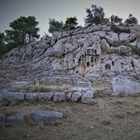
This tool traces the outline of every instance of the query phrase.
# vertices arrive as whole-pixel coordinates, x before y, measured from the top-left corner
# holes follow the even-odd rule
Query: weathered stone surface
[[[101,47],[103,52],[109,52],[110,50],[110,46],[106,40],[104,39],[102,39],[101,43]]]
[[[103,91],[103,95],[105,96],[109,96],[112,95],[113,91],[112,87],[110,87],[108,88]]]
[[[38,101],[39,97],[40,96],[36,93],[26,93],[25,96],[25,100],[32,103]]]
[[[132,41],[137,37],[133,34],[127,33],[121,33],[119,37],[120,39],[120,41],[131,41],[132,39]]]
[[[78,101],[81,97],[83,95],[79,92],[73,92],[71,97],[71,101],[74,102]]]
[[[25,114],[23,113],[18,113],[18,114],[11,116],[7,117],[7,122],[11,123],[20,124],[24,124],[25,122]]]
[[[124,95],[124,96],[136,94],[140,94],[140,83],[130,80],[128,78],[121,76],[123,77],[114,77],[111,82],[112,82],[112,85],[113,91],[112,95],[116,96],[119,95]]]
[[[119,41],[118,34],[111,31],[112,32],[107,32],[105,37],[109,43],[110,41],[111,45],[114,41]]]
[[[81,87],[91,87],[91,83],[89,82],[80,82],[77,84]]]
[[[140,58],[136,55],[131,55],[131,51],[130,43],[134,47],[137,45],[140,49],[140,40],[138,34],[134,32],[139,31],[139,28],[134,31],[130,33],[123,32],[123,30],[118,33],[114,31],[111,31],[111,26],[103,25],[92,25],[81,28],[78,28],[75,30],[59,32],[54,32],[52,37],[44,37],[38,41],[34,40],[30,43],[25,46],[20,46],[13,49],[2,58],[0,65],[0,69],[1,75],[4,75],[4,79],[8,78],[6,82],[0,78],[0,83],[6,83],[6,87],[4,84],[0,85],[0,89],[7,89],[7,91],[20,91],[16,89],[26,86],[31,83],[32,83],[34,87],[34,80],[44,76],[52,76],[53,78],[54,73],[64,73],[68,75],[71,79],[69,82],[71,86],[75,86],[76,90],[81,93],[70,93],[66,95],[66,98],[69,100],[76,101],[80,99],[84,99],[89,97],[88,93],[79,88],[90,87],[90,83],[88,81],[84,80],[79,77],[73,81],[73,77],[68,74],[77,74],[81,75],[85,77],[95,77],[95,82],[97,77],[104,77],[111,78],[117,75],[121,74],[129,77],[125,78],[129,81],[130,77],[134,77],[138,78],[140,74]],[[47,100],[52,98],[55,101],[60,101],[65,100],[65,96],[63,93],[55,93],[53,96],[48,94],[41,93],[39,96],[39,100]],[[24,100],[24,94],[13,95],[13,93],[3,92],[0,96],[0,101],[4,99],[9,101],[20,100]],[[109,88],[105,88],[104,94],[111,95],[119,94],[122,88],[117,87],[117,93],[115,90],[115,84],[113,84],[113,89]],[[25,99],[29,101],[33,102],[38,100],[38,94],[26,94]],[[60,85],[65,85],[64,82],[61,84],[60,79],[63,78],[63,82],[68,80],[63,77],[57,79],[56,80],[56,85]],[[133,93],[139,90],[136,84],[136,89],[132,86],[133,87],[130,91]],[[23,78],[19,79],[20,75],[27,75]],[[55,91],[51,89],[54,85],[50,86],[50,91]],[[11,85],[7,82],[11,80]],[[84,92],[87,93],[83,96]]]
[[[53,96],[53,101],[56,101],[54,102],[59,101],[64,101],[65,99],[65,94],[62,92],[55,92]]]
[[[0,121],[5,121],[6,120],[6,116],[2,113],[0,113]]]
[[[12,101],[10,102],[15,101],[24,101],[24,97],[25,93],[19,92],[5,92],[7,93],[3,93],[3,100]]]
[[[123,41],[127,41],[128,43],[133,44],[139,46],[139,38],[137,35],[130,33],[126,33],[122,31],[121,33],[116,33],[110,30],[110,26],[104,25],[90,25],[92,26],[87,26],[83,28],[77,28],[76,30],[59,32],[53,32],[52,38],[47,36],[42,37],[42,39],[38,41],[34,40],[30,43],[25,46],[27,47],[19,47],[12,50],[7,54],[7,58],[3,59],[3,64],[1,65],[11,68],[24,69],[29,71],[36,70],[36,71],[40,70],[43,72],[47,70],[48,73],[55,71],[70,73],[76,73],[80,74],[84,76],[101,76],[102,72],[104,72],[104,67],[107,63],[108,60],[110,65],[113,57],[113,62],[117,61],[115,65],[110,67],[110,71],[116,71],[123,72],[127,67],[127,70],[133,70],[137,72],[140,70],[136,70],[137,64],[134,63],[134,68],[130,67],[130,63],[128,62],[123,65],[123,61],[126,59],[120,55],[124,54],[127,55],[130,60],[132,58],[128,55],[131,55],[131,51],[128,45],[121,45]],[[19,83],[15,84],[15,86],[20,85],[24,86],[23,80]],[[133,58],[137,60],[139,58]]]
[[[23,86],[27,86],[29,84],[25,81],[15,81],[17,82],[13,82],[12,85],[13,88],[18,88]]]
[[[86,89],[88,90],[84,93],[83,94],[81,98],[82,103],[92,104],[93,103],[94,91],[93,89]]]
[[[54,93],[50,92],[45,92],[47,93],[39,93],[39,101],[47,101],[52,99]]]
[[[30,113],[30,117],[36,122],[40,122],[40,121],[44,122],[53,121],[60,119],[64,118],[63,117],[63,114],[60,112],[48,111],[38,110],[34,110]]]
[[[72,94],[72,92],[69,92],[71,93],[66,94],[66,98],[67,100],[71,100]]]

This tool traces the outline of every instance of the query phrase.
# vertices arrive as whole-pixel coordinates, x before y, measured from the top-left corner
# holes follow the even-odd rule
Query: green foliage
[[[118,26],[114,25],[112,25],[111,30],[117,33],[123,33],[121,32],[127,33],[131,33],[131,30],[128,28],[122,27],[122,28]]]
[[[4,33],[0,33],[0,56],[4,55],[7,52],[11,50],[11,49],[21,45],[25,45],[26,43],[30,43],[31,39],[34,38],[38,38],[39,36],[38,34],[39,28],[35,27],[37,26],[39,22],[37,22],[35,17],[33,16],[30,16],[26,17],[21,17],[17,19],[10,23],[11,30],[7,30],[5,31],[6,35],[5,37]]]
[[[72,30],[76,28],[74,27],[76,27],[78,23],[77,22],[77,18],[75,17],[69,17],[71,18],[67,18],[65,23],[64,28],[66,30]]]
[[[121,24],[123,19],[118,17],[119,16],[115,16],[113,15],[109,18],[111,19],[111,23],[114,24]]]
[[[126,19],[125,24],[127,25],[134,24],[138,24],[138,20],[131,14],[130,14],[128,19]]]
[[[7,50],[6,51],[5,41],[5,37],[4,33],[0,33],[0,56],[2,56]]]
[[[134,46],[130,48],[132,48],[132,54],[135,54],[140,56],[140,48],[136,47],[138,46]]]
[[[4,33],[0,33],[0,44],[3,44],[5,40],[5,36]]]
[[[50,26],[48,31],[51,33],[55,32],[53,31],[58,31],[71,30],[75,29],[78,23],[77,22],[77,18],[75,17],[71,17],[66,19],[65,24],[61,21],[62,22],[57,21],[54,19],[49,19],[49,24]]]
[[[48,31],[51,33],[53,33],[55,31],[62,31],[64,26],[63,22],[61,21],[62,22],[57,21],[54,19],[49,19],[49,26],[50,26]]]
[[[11,30],[7,30],[5,31],[6,33],[6,41],[9,43],[13,44],[13,46],[17,46],[26,44],[27,42],[30,43],[32,37],[33,38],[37,38],[40,36],[36,33],[39,31],[39,28],[35,27],[37,26],[39,22],[37,22],[35,17],[33,16],[29,16],[27,17],[21,17],[17,19],[10,23]]]
[[[7,44],[5,43],[6,39],[5,35],[3,34],[5,33],[0,33],[0,58],[2,56],[13,48],[14,44],[12,43]]]
[[[102,24],[103,23],[105,19],[104,18],[105,15],[104,10],[103,8],[99,6],[98,8],[97,5],[91,5],[91,9],[86,9],[87,15],[85,19],[85,23],[88,25],[90,25],[94,23],[95,24]]]

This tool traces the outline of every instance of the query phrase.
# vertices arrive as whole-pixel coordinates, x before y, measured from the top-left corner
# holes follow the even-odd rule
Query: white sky
[[[105,16],[105,17],[109,17],[114,14],[125,20],[128,16],[129,14],[133,14],[138,20],[140,24],[140,0],[0,0],[0,32],[4,32],[5,30],[10,29],[8,24],[21,16],[35,16],[37,20],[39,23],[40,32],[41,36],[45,33],[49,34],[48,33],[49,23],[49,18],[53,18],[59,21],[63,21],[64,22],[68,17],[72,17],[76,16],[78,20],[79,25],[85,26],[84,25],[84,19],[86,16],[86,8],[90,8],[92,4],[95,4],[104,8]]]

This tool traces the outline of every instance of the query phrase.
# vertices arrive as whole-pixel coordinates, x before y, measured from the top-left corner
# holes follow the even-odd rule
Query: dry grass
[[[131,33],[135,34],[137,37],[140,37],[140,32],[133,29],[131,29]]]
[[[44,78],[43,78],[38,81],[40,85],[49,86],[53,85],[57,85],[59,84],[55,81],[50,79]]]
[[[114,115],[115,117],[120,118],[124,118],[125,116],[125,114],[124,113],[119,111],[118,113],[117,111]]]
[[[105,118],[102,120],[102,124],[107,125],[111,124],[111,119],[109,118]]]
[[[17,140],[19,139],[23,140],[27,139],[36,140],[42,140],[46,139],[53,140],[60,140],[64,139],[71,140],[93,140],[91,139],[100,140],[109,140],[107,139],[118,140],[122,139],[125,140],[129,139],[132,140],[139,140],[140,134],[139,124],[140,120],[140,107],[139,105],[140,101],[140,97],[122,97],[124,98],[118,97],[110,97],[106,98],[98,98],[94,99],[96,104],[92,105],[88,105],[79,103],[64,102],[56,103],[50,101],[43,104],[37,103],[36,105],[23,103],[13,106],[14,107],[9,106],[5,106],[1,107],[2,112],[4,112],[8,114],[12,114],[18,112],[22,112],[26,114],[26,119],[27,123],[23,125],[19,125],[13,126],[5,124],[7,123],[0,122],[0,125],[5,127],[4,128],[0,127],[0,137],[3,137],[5,139],[13,139]],[[65,117],[64,119],[53,122],[49,122],[44,124],[43,122],[35,123],[29,116],[30,112],[35,109],[59,111],[63,113]]]
[[[53,86],[55,85],[52,86],[38,85],[35,86],[29,87],[22,86],[24,87],[20,87],[14,90],[16,92],[22,92],[26,93],[33,92],[58,92],[56,91],[61,92],[67,93],[70,92],[74,92],[77,90],[72,87],[62,86]]]
[[[122,97],[121,99],[117,99],[115,103],[115,104],[124,105],[126,103],[124,99]]]

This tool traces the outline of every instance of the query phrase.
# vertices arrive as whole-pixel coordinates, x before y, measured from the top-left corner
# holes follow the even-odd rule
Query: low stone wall
[[[19,102],[17,101],[21,102],[26,101],[31,103],[38,102],[46,102],[51,100],[55,102],[59,102],[67,100],[68,101],[76,102],[79,101],[83,103],[90,104],[92,104],[93,103],[94,91],[92,88],[77,88],[79,89],[72,92],[64,93],[66,92],[43,92],[37,93],[39,92],[34,93],[30,93],[16,92],[10,92],[0,93],[0,101],[15,102]]]

